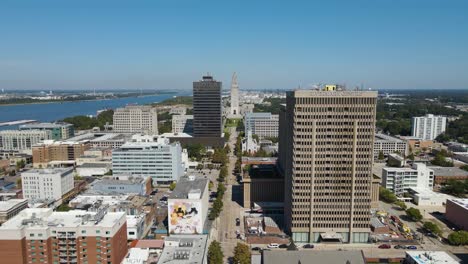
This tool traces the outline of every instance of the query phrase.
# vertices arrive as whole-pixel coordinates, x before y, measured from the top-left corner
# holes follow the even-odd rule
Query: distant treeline
[[[90,117],[81,115],[79,116],[69,117],[62,120],[63,122],[67,122],[68,123],[73,124],[74,128],[78,130],[83,130],[90,129],[94,127],[99,127],[103,130],[105,123],[112,124],[113,122],[113,115],[114,111],[112,110],[107,110],[102,112],[96,117]]]

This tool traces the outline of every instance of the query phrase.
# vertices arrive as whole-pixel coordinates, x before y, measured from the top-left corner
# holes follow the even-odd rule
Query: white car
[[[266,247],[271,248],[279,248],[279,244],[275,243],[271,243]]]

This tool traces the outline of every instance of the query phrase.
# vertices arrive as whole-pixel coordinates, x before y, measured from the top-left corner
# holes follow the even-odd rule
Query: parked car
[[[408,249],[415,250],[418,248],[416,246],[412,245],[405,248]]]
[[[383,245],[379,245],[378,248],[383,249],[390,249],[391,247],[391,245],[387,244],[381,244]]]
[[[309,249],[314,248],[314,245],[310,244],[306,244],[302,247],[305,248],[311,248]]]
[[[279,245],[279,248],[288,248],[288,245],[286,244],[283,244]]]
[[[394,249],[406,249],[406,247],[402,245],[398,245],[394,246]]]
[[[259,247],[254,247],[250,250],[255,251],[260,251],[263,249]]]
[[[271,243],[266,247],[271,248],[279,248],[279,244],[275,243]]]

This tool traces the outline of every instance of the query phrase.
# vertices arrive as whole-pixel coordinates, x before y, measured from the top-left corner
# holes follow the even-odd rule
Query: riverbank
[[[44,104],[64,103],[77,102],[95,101],[112,100],[113,100],[125,98],[140,98],[152,96],[158,96],[168,94],[177,94],[174,92],[167,92],[165,93],[159,93],[140,95],[130,94],[127,96],[120,96],[109,98],[102,98],[88,99],[66,100],[68,99],[60,100],[53,100],[45,101],[37,100],[37,102],[12,103],[8,103],[0,102],[0,107],[5,106],[29,105]]]

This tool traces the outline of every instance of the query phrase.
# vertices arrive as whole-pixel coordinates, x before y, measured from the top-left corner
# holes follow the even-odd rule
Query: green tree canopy
[[[406,210],[407,208],[406,204],[402,201],[399,200],[394,203],[394,204],[401,208],[401,209]]]
[[[406,212],[407,216],[411,218],[414,221],[418,221],[422,220],[423,217],[419,209],[417,209],[412,207],[406,210]]]
[[[208,249],[208,264],[222,264],[223,262],[224,255],[220,244],[218,241],[214,240],[215,241],[212,241]]]
[[[169,188],[172,192],[176,187],[176,182],[172,182],[169,187]]]
[[[234,248],[234,252],[233,263],[238,264],[250,264],[251,262],[251,254],[249,248],[246,244],[241,243],[237,243],[236,247]]]
[[[397,201],[395,194],[394,194],[389,190],[381,186],[379,188],[379,196],[380,200],[381,200],[388,203],[393,203]]]
[[[462,231],[463,230],[459,231],[453,232],[448,236],[448,240],[451,245],[457,245],[455,246],[464,245],[468,245],[468,232],[466,231]]]
[[[425,229],[430,232],[437,235],[441,235],[442,232],[441,231],[440,227],[436,224],[432,222],[428,221],[425,221],[423,225],[424,229]]]

